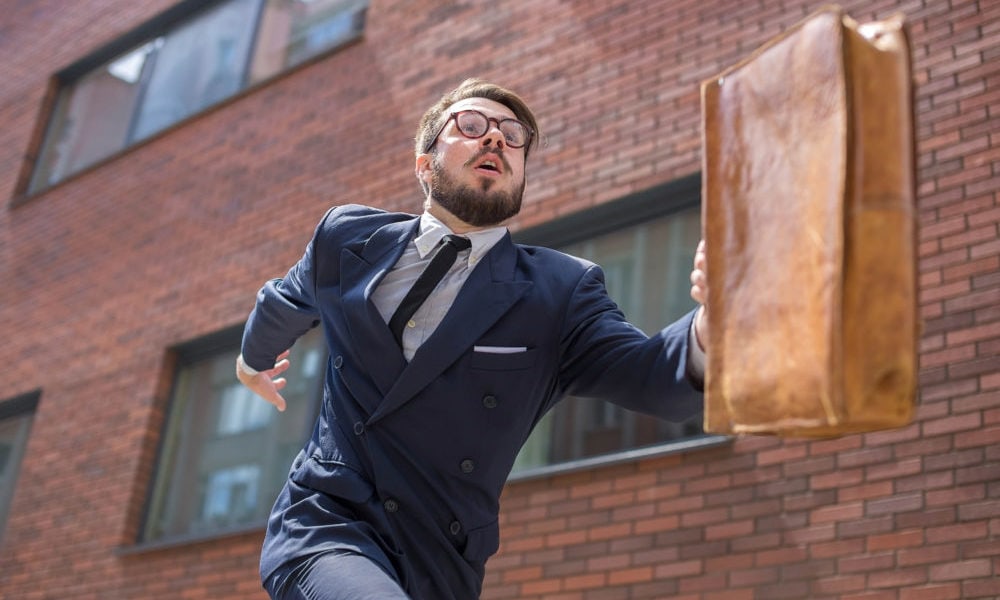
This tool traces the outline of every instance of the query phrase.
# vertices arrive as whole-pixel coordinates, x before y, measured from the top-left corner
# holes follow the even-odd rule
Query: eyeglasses
[[[517,119],[509,118],[497,119],[489,117],[476,110],[464,110],[451,113],[427,144],[425,148],[425,152],[429,151],[449,121],[454,120],[459,132],[467,138],[476,139],[483,137],[489,131],[491,122],[495,123],[499,131],[503,134],[505,143],[512,148],[521,148],[530,143],[533,132],[529,127]]]

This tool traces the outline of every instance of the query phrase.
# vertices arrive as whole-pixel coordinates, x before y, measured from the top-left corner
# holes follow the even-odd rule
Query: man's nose
[[[494,143],[499,148],[503,148],[505,139],[503,133],[496,126],[492,124],[483,137],[483,145],[487,147]]]

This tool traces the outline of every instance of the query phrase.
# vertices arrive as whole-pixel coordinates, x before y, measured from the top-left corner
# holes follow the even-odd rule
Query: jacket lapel
[[[344,248],[341,255],[341,275],[342,307],[352,343],[366,370],[383,396],[387,394],[406,366],[406,362],[393,336],[374,304],[370,299],[373,291],[385,275],[398,260],[419,224],[419,218],[391,223],[376,230],[358,253],[350,248]],[[374,399],[366,404],[372,412],[380,399]]]
[[[418,393],[460,357],[534,285],[528,281],[515,281],[516,251],[508,233],[484,258],[470,275],[452,306],[439,326],[418,350],[410,363],[403,368],[376,411],[369,419],[369,423],[374,423],[399,407]],[[396,344],[388,330],[384,328],[392,344]]]

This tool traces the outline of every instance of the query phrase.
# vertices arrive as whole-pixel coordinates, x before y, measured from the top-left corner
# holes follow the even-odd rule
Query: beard
[[[441,206],[463,222],[476,227],[495,226],[516,215],[520,211],[525,183],[523,179],[517,187],[510,191],[491,190],[495,181],[484,177],[478,187],[460,183],[448,174],[435,157],[432,163],[431,197]]]

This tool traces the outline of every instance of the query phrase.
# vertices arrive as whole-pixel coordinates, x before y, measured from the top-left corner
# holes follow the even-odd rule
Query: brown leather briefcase
[[[917,332],[914,152],[911,75],[908,41],[902,17],[860,26],[836,7],[825,8],[764,45],[751,56],[702,85],[703,129],[703,224],[707,250],[708,318],[705,430],[716,433],[764,433],[788,436],[829,436],[903,426],[913,418],[917,373]]]

